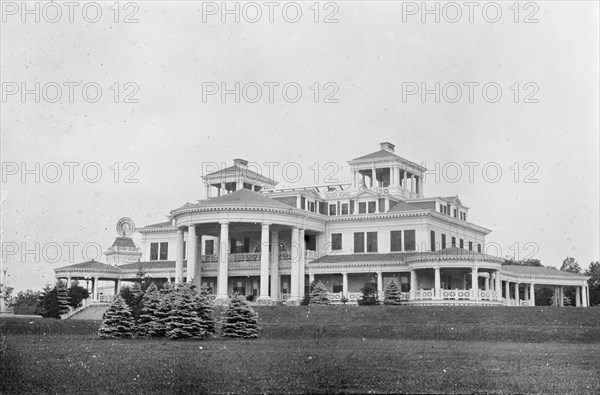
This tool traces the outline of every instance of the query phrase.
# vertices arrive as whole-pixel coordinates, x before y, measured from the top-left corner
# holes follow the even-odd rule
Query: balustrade
[[[460,290],[456,289],[454,290],[442,290],[442,299],[445,300],[467,300],[471,299],[472,294],[470,290]]]

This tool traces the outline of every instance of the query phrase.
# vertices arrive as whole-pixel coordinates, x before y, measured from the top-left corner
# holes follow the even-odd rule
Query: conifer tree
[[[378,305],[379,303],[378,291],[376,286],[377,285],[370,281],[367,281],[361,289],[362,295],[361,299],[357,301],[359,305]]]
[[[212,334],[216,332],[215,320],[213,315],[214,309],[214,303],[212,299],[212,295],[207,288],[203,287],[200,291],[197,296],[197,310],[198,318],[200,319],[202,328],[207,334]]]
[[[331,304],[328,292],[325,286],[319,281],[318,283],[312,282],[310,288],[309,305],[327,305]]]
[[[58,302],[59,314],[62,315],[68,313],[70,310],[69,305],[70,307],[70,299],[68,290],[65,285],[61,282],[56,286],[57,292],[57,298]]]
[[[144,325],[144,335],[154,337],[158,337],[165,336],[166,330],[166,324],[169,319],[170,311],[171,313],[174,293],[172,286],[166,286],[156,294],[156,307],[153,315],[153,319]]]
[[[384,299],[383,303],[386,305],[401,305],[401,293],[399,288],[397,284],[392,280],[384,289]]]
[[[243,338],[257,338],[259,328],[257,313],[247,303],[243,295],[234,295],[230,300],[222,321],[222,337]]]
[[[152,282],[145,292],[142,301],[142,307],[140,311],[140,315],[137,326],[137,334],[143,336],[153,336],[148,331],[154,328],[158,320],[156,313],[161,302],[161,295],[158,290],[157,286]]]
[[[175,290],[172,294],[172,299],[171,310],[165,322],[166,326],[166,337],[170,339],[192,338],[197,339],[204,337],[206,333],[202,327],[201,322],[197,314],[198,305],[197,304],[197,297],[194,290],[187,284],[182,284],[177,286]]]
[[[108,338],[132,338],[134,331],[134,323],[130,308],[125,302],[122,297],[117,296],[109,308],[104,314],[102,323],[98,331],[98,336],[103,339]]]

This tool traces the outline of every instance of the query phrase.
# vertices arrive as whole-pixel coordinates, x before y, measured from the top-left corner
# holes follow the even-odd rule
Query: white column
[[[296,197],[296,208],[300,209],[301,207],[301,196],[299,195],[297,196]]]
[[[196,285],[196,286],[200,286],[200,270],[196,268],[197,260],[197,241],[196,228],[194,225],[190,225],[188,229],[187,252],[187,282],[189,283],[193,281]]]
[[[584,307],[589,307],[589,288],[590,287],[586,286],[583,288],[585,289],[585,293],[584,297],[585,305]]]
[[[411,174],[411,182],[410,191],[414,193],[415,191],[415,175],[413,174]]]
[[[505,297],[508,302],[510,299],[510,283],[509,281],[505,281]]]
[[[501,280],[500,271],[498,270],[496,271],[495,282],[496,280],[495,290],[497,291],[498,295],[498,300],[501,300],[501,295],[502,291]]]
[[[472,276],[471,282],[472,280],[472,299],[474,300],[478,299],[478,272],[476,269],[472,269],[471,278]]]
[[[489,277],[485,277],[485,281],[484,286],[486,291],[488,291],[490,287],[490,281]]]
[[[360,174],[358,170],[355,170],[354,173],[354,188],[358,188],[360,185]]]
[[[375,163],[372,163],[372,170],[371,168],[372,173],[371,188],[376,187],[376,174]]]
[[[291,269],[290,292],[290,296],[288,300],[289,304],[297,304],[300,302],[299,293],[299,277],[298,279],[299,271],[300,256],[299,237],[299,228],[292,228],[291,245],[292,249],[291,254]]]
[[[279,288],[280,290],[279,275],[279,232],[274,229],[271,233],[271,242],[272,247],[271,249],[272,253],[271,274],[271,299],[275,300],[279,300]]]
[[[524,287],[524,298],[525,300],[529,300],[529,287],[525,286]]]
[[[184,235],[184,231],[180,227],[177,231],[177,236],[175,248],[175,269],[176,284],[182,283],[183,279],[183,253]]]
[[[529,297],[530,299],[530,306],[535,306],[535,292],[534,283],[530,283]]]
[[[559,306],[564,307],[564,287],[561,286],[559,289],[559,298],[560,296]]]
[[[412,296],[414,291],[416,291],[418,286],[417,279],[417,275],[416,270],[411,270],[410,273],[410,286],[411,296]]]
[[[299,266],[299,296],[301,300],[304,298],[305,292],[305,263],[306,261],[305,256],[306,252],[305,233],[305,229],[300,229],[299,232],[300,259]]]
[[[402,188],[405,189],[409,189],[407,188],[408,180],[408,174],[407,170],[403,170],[403,177]]]
[[[377,274],[377,284],[378,294],[380,301],[382,301],[384,296],[383,283],[383,276],[381,271],[378,271]]]
[[[226,221],[220,223],[220,227],[219,262],[218,276],[217,295],[216,299],[223,301],[227,300],[228,296],[228,264],[229,242],[229,223]]]
[[[440,270],[439,266],[434,268],[435,272],[435,298],[437,299],[441,299],[441,285]]]
[[[206,186],[206,194],[207,198],[210,198],[211,197],[210,190],[211,192],[211,187],[209,183],[207,183]]]
[[[347,272],[343,272],[342,275],[343,276],[342,283],[342,292],[344,297],[348,298],[348,274]]]
[[[94,277],[93,280],[93,291],[92,300],[98,300],[98,287],[99,277]]]
[[[419,176],[417,183],[418,181],[417,189],[419,194],[422,195],[423,193],[423,183],[422,176]]]
[[[224,194],[226,194],[225,185],[225,184],[223,181],[221,184],[219,195],[220,196]]]
[[[575,288],[576,302],[576,307],[581,307],[581,287],[577,287]]]
[[[261,254],[260,277],[260,294],[257,300],[259,302],[266,301],[270,301],[269,290],[269,229],[270,223],[263,223],[261,229]]]
[[[520,305],[519,284],[519,283],[515,283],[514,287],[515,295],[515,302],[518,307]]]

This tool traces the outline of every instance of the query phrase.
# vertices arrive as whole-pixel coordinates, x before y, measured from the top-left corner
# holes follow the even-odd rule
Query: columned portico
[[[291,245],[292,249],[291,254],[291,272],[290,297],[287,301],[291,304],[297,304],[300,302],[299,291],[299,272],[300,258],[299,237],[300,231],[298,227],[293,227],[292,230]]]
[[[299,232],[298,246],[299,252],[299,265],[298,269],[299,289],[299,297],[301,300],[304,298],[305,292],[305,252],[306,248],[305,237],[305,229],[300,229]]]
[[[271,232],[271,249],[272,253],[271,272],[271,296],[270,294],[272,300],[277,300],[280,298],[279,293],[280,286],[279,273],[279,233],[276,229]]]
[[[262,223],[261,230],[261,250],[260,273],[260,294],[257,300],[260,303],[268,303],[271,299],[269,295],[269,229],[270,223],[266,222]]]
[[[197,244],[196,227],[192,225],[188,228],[187,253],[187,282],[189,283],[193,281],[195,284],[199,285],[201,280],[200,275],[200,271],[196,272],[197,248]]]
[[[220,224],[219,254],[219,257],[217,295],[216,299],[220,301],[225,301],[228,297],[228,263],[229,241],[229,221],[222,221]]]
[[[184,237],[184,231],[180,227],[177,231],[177,236],[175,252],[175,280],[176,284],[183,283],[183,259]]]

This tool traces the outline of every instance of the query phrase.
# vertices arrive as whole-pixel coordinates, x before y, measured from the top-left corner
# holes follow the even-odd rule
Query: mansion
[[[235,159],[233,165],[203,176],[207,198],[171,209],[167,221],[138,228],[125,217],[118,226],[119,236],[106,252],[106,263],[91,261],[54,269],[57,279],[92,281],[92,300],[100,300],[99,281],[110,281],[116,292],[124,281],[134,281],[140,274],[171,283],[191,282],[210,289],[217,303],[223,303],[231,294],[238,293],[259,304],[283,303],[296,306],[302,302],[312,281],[320,281],[326,286],[334,302],[356,303],[366,282],[374,282],[382,300],[385,286],[393,280],[400,287],[403,300],[410,305],[486,305],[535,306],[535,286],[549,286],[554,288],[555,305],[562,305],[565,287],[574,287],[577,307],[589,306],[588,277],[550,268],[502,265],[505,259],[486,254],[485,237],[492,231],[471,221],[469,210],[458,197],[426,197],[422,188],[425,168],[396,154],[394,145],[386,142],[376,151],[349,161],[352,183],[278,188],[277,182],[251,170],[246,160]],[[141,233],[142,244],[139,249],[130,237],[134,231]]]

